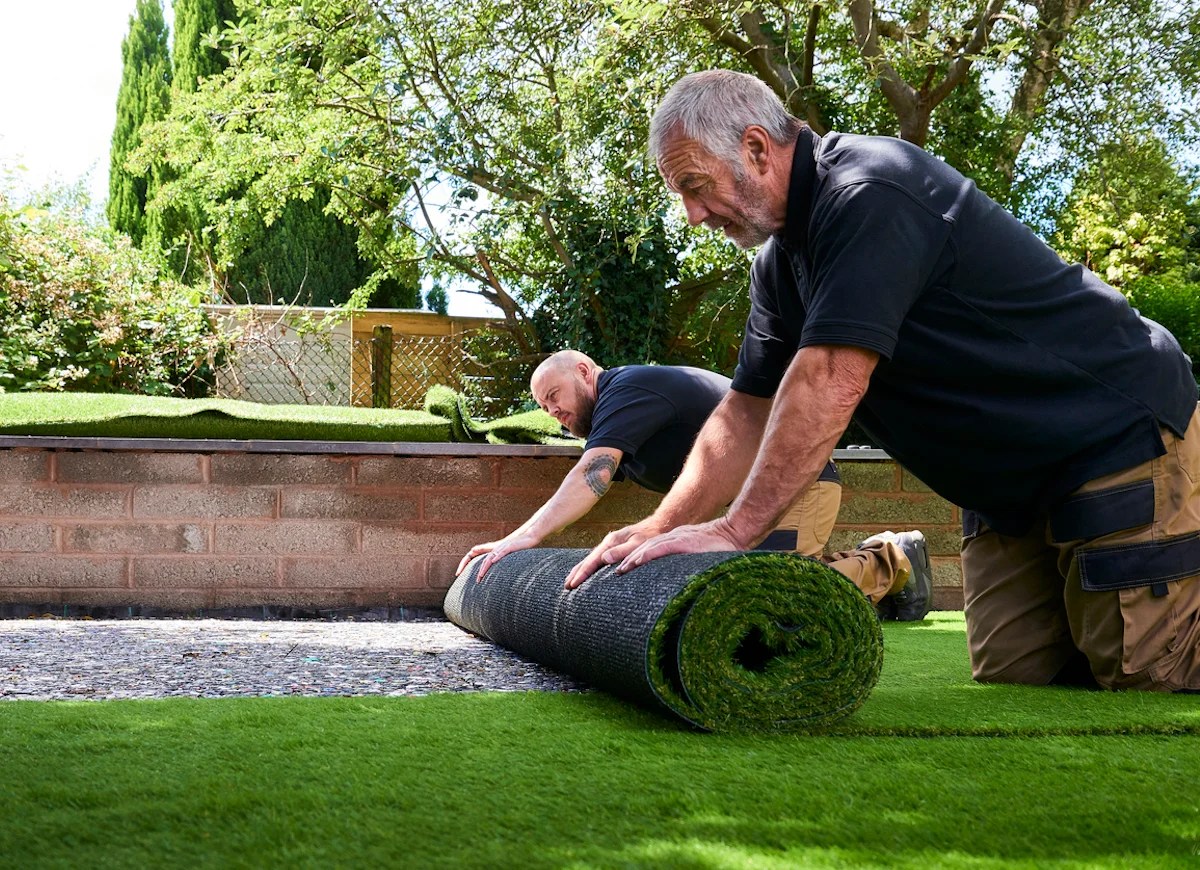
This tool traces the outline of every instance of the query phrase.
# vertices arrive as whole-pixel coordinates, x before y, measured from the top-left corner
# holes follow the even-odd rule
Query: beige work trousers
[[[978,681],[1044,685],[1053,682],[1074,682],[1060,675],[1083,667],[1104,688],[1172,691],[1200,689],[1200,423],[1193,417],[1184,440],[1163,429],[1165,456],[1089,482],[1055,506],[1023,537],[1006,537],[984,526],[965,528],[962,556],[966,621],[973,676]]]
[[[897,546],[889,542],[878,541],[861,548],[825,556],[824,551],[836,521],[841,499],[841,485],[831,481],[818,481],[793,505],[780,522],[778,529],[795,529],[797,533],[796,552],[823,561],[846,576],[876,605],[883,597],[902,589],[910,575],[911,567],[908,559]]]

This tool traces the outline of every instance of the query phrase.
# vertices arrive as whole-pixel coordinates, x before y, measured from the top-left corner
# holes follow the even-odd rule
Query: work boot
[[[915,530],[899,534],[889,531],[872,536],[862,542],[861,546],[876,541],[884,541],[896,544],[910,561],[911,569],[908,581],[901,590],[884,598],[876,607],[880,619],[894,619],[900,621],[921,621],[928,614],[932,605],[932,574],[925,540],[922,532]]]

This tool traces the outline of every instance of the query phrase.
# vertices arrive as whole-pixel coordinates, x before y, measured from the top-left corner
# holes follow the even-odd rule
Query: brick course
[[[0,448],[0,605],[154,607],[184,611],[269,605],[313,609],[438,606],[464,552],[476,543],[497,539],[518,526],[551,495],[579,457],[577,451],[449,456],[429,455],[429,445],[417,445],[413,455],[266,454],[223,452],[154,453],[144,450]],[[848,549],[875,531],[922,528],[928,541],[935,575],[935,607],[962,607],[958,511],[887,459],[841,459],[843,506],[829,550]],[[607,533],[652,512],[660,497],[626,482],[615,486],[583,521],[553,537],[546,545],[590,548]]]
[[[79,452],[59,452],[56,456],[56,483],[139,483],[174,484],[203,482],[205,458],[199,455],[135,452],[104,452],[83,451]]]
[[[0,452],[0,481],[11,484],[16,483],[30,483],[50,480],[50,452],[38,450],[13,449]]]

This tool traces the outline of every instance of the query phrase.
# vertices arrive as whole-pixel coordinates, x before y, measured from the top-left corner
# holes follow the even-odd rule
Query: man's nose
[[[711,213],[708,209],[703,206],[696,197],[685,194],[681,196],[686,213],[688,222],[690,226],[699,226]]]

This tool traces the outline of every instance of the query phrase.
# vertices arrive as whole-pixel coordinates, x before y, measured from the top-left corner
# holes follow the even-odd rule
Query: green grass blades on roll
[[[794,554],[750,553],[717,564],[700,574],[668,605],[651,634],[651,672],[655,687],[681,715],[713,731],[815,730],[844,718],[862,705],[878,680],[883,654],[882,634],[873,607],[849,580],[823,563]]]
[[[667,556],[621,575],[606,567],[576,591],[562,589],[569,569],[587,554],[586,550],[534,549],[511,554],[493,565],[483,582],[474,581],[479,559],[452,586],[443,604],[448,618],[456,624],[538,662],[630,700],[669,711],[690,723],[714,731],[816,731],[847,716],[861,705],[877,681],[882,661],[882,635],[872,607],[847,579],[822,563],[795,555],[772,553],[709,553]]]

